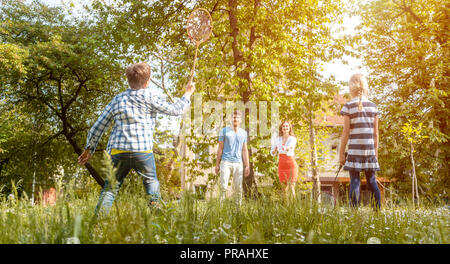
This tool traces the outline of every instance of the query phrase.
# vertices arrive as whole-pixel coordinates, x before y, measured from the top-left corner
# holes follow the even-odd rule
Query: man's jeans
[[[243,166],[242,162],[240,163],[235,163],[222,160],[220,164],[220,182],[219,186],[220,190],[220,200],[223,201],[226,196],[226,192],[230,175],[231,173],[233,176],[233,192],[235,197],[240,205],[242,198],[242,194],[243,190],[242,186],[243,182]]]
[[[155,162],[153,153],[131,152],[126,152],[113,155],[111,156],[112,162],[115,169],[115,178],[117,181],[116,186],[111,186],[111,183],[107,180],[105,180],[105,184],[101,192],[98,204],[95,209],[95,213],[96,215],[101,208],[106,213],[108,213],[117,194],[125,178],[131,169],[134,169],[137,173],[143,177],[143,182],[146,194],[148,195],[150,202],[157,202],[160,198],[160,185],[157,178]]]
[[[350,191],[349,193],[350,205],[354,207],[358,207],[360,200],[360,172],[356,171],[349,171],[351,181],[350,182]],[[373,194],[375,200],[374,204],[371,198],[372,205],[375,209],[379,209],[381,205],[380,204],[380,196],[381,198],[380,191],[376,179],[375,171],[364,171],[365,174],[367,185]]]

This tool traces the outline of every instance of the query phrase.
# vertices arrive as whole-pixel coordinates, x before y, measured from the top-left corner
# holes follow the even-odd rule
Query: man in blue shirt
[[[218,175],[220,171],[220,198],[222,202],[225,198],[230,174],[233,174],[233,192],[240,205],[242,198],[243,173],[247,177],[249,174],[249,159],[247,145],[247,132],[243,129],[239,127],[241,122],[241,114],[237,109],[233,113],[233,122],[232,127],[226,127],[221,130],[219,134],[219,144],[217,156],[216,166],[215,170]]]
[[[163,99],[155,95],[147,88],[150,81],[151,67],[146,63],[137,63],[127,68],[126,73],[128,83],[131,88],[117,95],[107,106],[89,131],[84,152],[79,156],[78,163],[83,166],[95,151],[97,145],[103,133],[113,122],[113,126],[106,150],[111,156],[115,171],[116,186],[111,186],[111,183],[106,180],[95,211],[97,215],[98,210],[103,209],[108,213],[116,195],[129,171],[133,169],[143,177],[143,184],[151,204],[156,204],[160,197],[160,188],[156,173],[155,159],[152,152],[153,144],[153,137],[157,113],[176,116],[182,115],[190,105],[190,97],[196,88],[190,82],[186,87],[186,92],[183,97],[170,104]]]

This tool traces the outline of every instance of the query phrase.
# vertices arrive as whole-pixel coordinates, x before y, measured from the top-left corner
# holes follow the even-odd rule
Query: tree
[[[416,126],[414,122],[418,120],[411,120],[407,122],[409,123],[405,123],[402,128],[402,133],[405,138],[409,143],[410,147],[410,154],[412,169],[412,200],[415,205],[415,199],[417,200],[417,204],[420,204],[417,179],[415,167],[414,155],[414,145],[420,144],[422,140],[429,137],[423,135],[423,122],[421,122]]]
[[[381,113],[380,124],[380,149],[379,158],[382,169],[380,173],[384,176],[397,179],[401,182],[408,178],[407,164],[411,154],[400,140],[400,132],[404,123],[408,120],[417,120],[427,127],[427,138],[419,145],[415,146],[415,151],[420,154],[415,157],[417,178],[419,187],[429,198],[448,199],[448,190],[450,175],[450,168],[447,162],[450,158],[450,147],[448,143],[450,132],[448,116],[450,112],[449,79],[449,49],[448,45],[449,27],[449,3],[431,0],[423,1],[413,1],[393,0],[391,1],[373,1],[361,4],[358,12],[362,20],[357,38],[361,40],[360,53],[366,65],[370,69],[369,82]]]
[[[106,36],[102,34],[100,25],[94,25],[92,21],[86,20],[81,21],[71,17],[65,18],[62,8],[51,8],[38,1],[33,1],[29,6],[21,1],[15,1],[3,0],[0,12],[0,18],[2,22],[0,30],[1,48],[9,52],[0,54],[0,61],[6,61],[0,64],[2,72],[0,79],[2,83],[2,95],[5,104],[10,105],[22,104],[24,111],[41,125],[45,126],[46,132],[50,134],[48,142],[61,137],[68,143],[76,154],[81,154],[83,148],[87,130],[106,103],[123,87],[122,72],[120,61],[114,54],[104,48],[103,41]],[[89,163],[86,167],[93,178],[102,186],[103,181],[96,169]],[[12,67],[8,60],[12,59],[12,55],[16,56],[13,70],[8,69]]]

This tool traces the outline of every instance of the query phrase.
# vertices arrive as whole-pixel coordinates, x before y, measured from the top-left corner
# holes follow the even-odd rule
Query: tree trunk
[[[77,89],[70,99],[66,102],[64,102],[63,97],[63,92],[62,79],[52,79],[58,83],[58,95],[61,112],[58,112],[56,107],[52,107],[50,103],[44,101],[44,104],[52,110],[61,120],[63,129],[62,132],[73,148],[75,152],[79,155],[81,155],[83,151],[78,145],[74,139],[73,140],[73,135],[75,135],[75,130],[73,126],[68,122],[67,117],[67,111],[72,103],[75,102],[84,85],[87,81],[80,81]],[[85,166],[88,170],[91,175],[103,189],[104,184],[104,180],[94,168],[89,163],[85,163],[84,167]],[[37,85],[37,95],[41,94],[38,86]]]
[[[104,180],[90,163],[86,163],[84,166],[86,167],[91,175],[102,188],[104,185]],[[83,151],[78,145],[74,139],[69,135],[65,133],[64,134],[66,138],[69,142],[73,148],[75,152],[80,156]]]
[[[185,157],[186,159],[187,151],[187,146],[185,141],[185,137],[183,135],[179,135],[180,147],[179,155],[181,159],[180,166],[180,181],[182,190],[186,190],[189,189],[189,185],[188,187],[186,183],[187,177],[187,172],[186,165],[184,159]]]
[[[238,42],[239,30],[237,16],[237,10],[238,0],[228,0],[229,9],[229,19],[231,32],[230,33],[233,39],[232,46],[233,56],[234,60],[233,63],[237,70],[241,62],[245,62],[245,68],[237,73],[238,77],[240,78],[239,83],[239,90],[241,93],[241,97],[245,105],[248,102],[251,94],[251,79],[250,75],[252,58],[251,52],[246,62],[242,53],[239,49]],[[249,157],[249,161],[250,173],[248,177],[244,177],[243,184],[244,193],[246,197],[251,197],[258,196],[258,192],[255,178],[253,162],[251,162],[252,152],[250,147],[248,151]],[[251,51],[256,39],[255,26],[252,26],[250,32],[248,47]],[[254,15],[256,16],[260,3],[260,0],[254,0]],[[248,108],[245,116],[248,116]]]
[[[413,173],[411,173],[412,185],[411,184],[412,188],[412,203],[414,207],[415,204],[415,191],[414,184],[415,186]]]
[[[412,166],[412,182],[413,182],[412,186],[413,204],[415,204],[415,197],[417,201],[417,205],[421,204],[420,203],[419,199],[418,186],[416,173],[415,168],[415,164],[414,160],[413,155],[414,150],[412,142],[410,142],[410,154]]]
[[[37,154],[35,150],[33,160],[33,173],[32,186],[31,201],[32,205],[35,205],[35,193],[36,177],[36,158]]]
[[[320,184],[320,180],[318,176],[317,167],[317,152],[315,144],[315,132],[313,124],[313,114],[314,113],[310,112],[309,119],[309,129],[310,135],[309,140],[311,151],[311,168],[312,172],[313,188],[312,193],[313,191],[313,199],[320,203],[321,201]]]

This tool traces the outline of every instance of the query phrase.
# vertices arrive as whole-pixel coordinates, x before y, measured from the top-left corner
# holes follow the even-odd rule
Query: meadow
[[[257,199],[245,199],[240,207],[231,199],[221,203],[217,199],[201,200],[188,193],[184,193],[180,199],[165,199],[159,208],[150,208],[142,192],[125,187],[119,194],[109,214],[95,217],[94,212],[98,197],[98,192],[94,191],[80,195],[66,190],[54,206],[32,205],[27,197],[18,200],[2,197],[0,203],[0,244],[65,244],[69,243],[96,244],[122,243],[129,244],[155,243],[160,244],[197,243],[208,244],[245,243],[332,244],[364,244],[368,243],[397,244],[447,244],[449,240],[449,211],[447,206],[426,206],[421,207],[403,206],[386,206],[377,212],[366,206],[353,209],[345,205],[334,207],[313,202],[308,197],[302,196],[287,201],[280,198],[277,192],[266,194]]]
[[[394,244],[448,244],[449,220],[450,123],[448,19],[448,1],[433,0],[413,1],[372,0],[368,1],[260,1],[214,0],[152,1],[130,0],[101,1],[97,0],[69,1],[36,0],[30,1],[0,0],[0,243],[23,244],[190,243],[263,243],[362,244],[371,243]],[[344,202],[336,207],[312,201],[308,192],[288,201],[281,200],[279,189],[270,190],[259,198],[245,200],[239,207],[231,200],[222,203],[214,199],[203,200],[190,193],[166,194],[160,208],[150,210],[140,184],[129,185],[121,190],[109,215],[94,217],[94,211],[100,190],[93,177],[101,183],[102,171],[111,172],[106,166],[99,166],[100,154],[82,169],[74,162],[85,147],[88,130],[113,98],[127,89],[125,71],[131,63],[145,61],[151,65],[151,80],[149,88],[163,96],[181,96],[198,53],[187,33],[189,16],[198,6],[211,12],[214,29],[212,36],[199,47],[194,79],[199,97],[191,97],[191,106],[182,126],[169,124],[164,117],[155,119],[154,150],[161,188],[180,186],[214,165],[216,139],[203,133],[220,123],[229,101],[248,108],[248,140],[251,177],[261,173],[273,184],[278,182],[275,159],[269,155],[265,130],[277,120],[288,120],[292,122],[297,140],[296,157],[306,176],[319,174],[342,148],[334,141],[342,130],[343,120],[338,118],[343,107],[352,97],[348,81],[358,71],[368,78],[368,99],[378,106],[379,118],[379,162],[383,168],[379,176],[396,182],[396,189],[388,191],[392,198],[377,213],[365,205],[353,210]],[[34,205],[24,193],[53,186],[52,178],[58,176],[79,180],[78,184],[55,182],[59,195],[55,205]],[[257,120],[259,135],[252,137],[250,120]],[[96,151],[105,150],[108,135],[104,135]],[[11,181],[22,182],[19,192]],[[195,153],[195,158],[189,158],[188,152]],[[83,183],[88,177],[91,185]],[[365,93],[361,88],[358,97]]]

